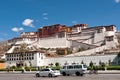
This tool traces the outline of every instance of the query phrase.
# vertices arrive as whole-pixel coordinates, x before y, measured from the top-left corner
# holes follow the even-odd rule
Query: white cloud
[[[113,0],[117,3],[120,3],[120,0]]]
[[[31,19],[25,19],[22,24],[25,26],[34,27],[33,22],[35,21]]]
[[[48,15],[48,13],[43,13],[44,16]]]
[[[72,21],[73,24],[77,24],[77,21]]]
[[[23,31],[25,29],[21,27],[22,28],[13,27],[15,28],[10,29],[15,32]]]
[[[43,17],[44,20],[48,20],[48,17]]]

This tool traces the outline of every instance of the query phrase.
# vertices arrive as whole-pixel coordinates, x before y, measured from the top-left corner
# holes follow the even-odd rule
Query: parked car
[[[86,65],[84,64],[72,64],[70,65],[65,65],[60,69],[60,73],[64,76],[69,75],[67,76],[75,74],[77,76],[82,76],[86,73],[87,69]]]
[[[35,74],[36,77],[44,76],[42,77],[46,76],[51,77],[56,77],[60,75],[60,71],[50,68],[47,68],[43,69],[39,71],[38,70]]]

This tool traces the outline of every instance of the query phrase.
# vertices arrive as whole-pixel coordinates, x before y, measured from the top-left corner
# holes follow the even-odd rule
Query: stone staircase
[[[78,52],[71,54],[65,56],[65,57],[72,56],[79,56],[90,55],[103,54],[104,54],[104,50],[106,50],[107,49],[105,45],[104,46],[100,46],[95,48],[86,50],[84,51]]]

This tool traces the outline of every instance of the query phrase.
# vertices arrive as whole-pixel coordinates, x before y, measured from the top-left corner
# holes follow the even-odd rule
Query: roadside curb
[[[99,74],[120,74],[120,71],[118,70],[119,71],[111,70],[110,71],[108,70],[104,71],[98,71]]]
[[[8,72],[4,71],[0,71],[0,74],[35,74],[35,71],[30,71],[32,72],[27,71],[23,73],[21,71],[17,71],[11,72],[13,71]]]
[[[120,74],[120,70],[107,70],[103,71],[99,70],[97,74]],[[87,74],[89,74],[89,71],[87,71]]]

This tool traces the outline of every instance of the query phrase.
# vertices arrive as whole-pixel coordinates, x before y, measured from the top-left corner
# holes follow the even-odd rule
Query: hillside
[[[7,41],[2,41],[4,42],[0,42],[0,55],[3,54],[5,54],[7,50],[8,50],[10,46],[7,45]]]

